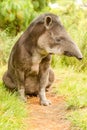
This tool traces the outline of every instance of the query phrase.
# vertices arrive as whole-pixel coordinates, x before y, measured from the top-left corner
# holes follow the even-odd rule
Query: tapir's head
[[[81,58],[82,60],[82,55],[78,47],[70,37],[61,23],[58,16],[57,16],[53,14],[45,14],[43,17],[43,25],[45,29],[44,33],[41,34],[38,39],[37,44],[39,48],[40,51],[41,49],[41,53],[46,54],[57,54],[69,56],[73,56],[80,60]]]

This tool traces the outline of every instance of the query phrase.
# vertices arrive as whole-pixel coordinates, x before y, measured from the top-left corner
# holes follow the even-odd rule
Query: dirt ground
[[[65,102],[65,98],[62,96],[57,96],[51,92],[52,93],[48,92],[47,95],[48,99],[52,101],[52,105],[48,106],[43,106],[39,105],[39,98],[37,97],[29,97],[28,102],[29,116],[27,120],[26,121],[27,125],[28,123],[27,130],[71,130],[71,123],[66,119],[66,115],[68,111],[67,111]]]

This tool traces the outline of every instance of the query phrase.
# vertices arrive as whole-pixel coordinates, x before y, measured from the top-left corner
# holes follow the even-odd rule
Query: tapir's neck
[[[32,64],[31,69],[32,74],[33,72],[37,74],[39,73],[39,66],[43,58],[44,58],[48,55],[42,55],[36,50],[35,49],[32,55],[32,62],[31,60]]]

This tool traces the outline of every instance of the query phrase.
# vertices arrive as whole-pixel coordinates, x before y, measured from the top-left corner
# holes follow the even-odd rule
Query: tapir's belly
[[[25,83],[25,93],[28,94],[38,94],[39,88],[39,80],[37,76],[30,76],[26,78]]]

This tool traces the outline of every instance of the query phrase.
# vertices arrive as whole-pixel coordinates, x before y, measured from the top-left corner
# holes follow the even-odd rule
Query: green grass
[[[68,115],[68,119],[73,123],[72,130],[87,130],[87,108],[85,109],[76,110],[70,113],[70,115]]]
[[[0,66],[4,66],[2,65],[5,64],[8,62],[8,58],[10,54],[10,52],[13,46],[16,42],[19,37],[22,33],[22,32],[17,35],[18,36],[12,37],[14,36],[9,36],[6,30],[2,31],[1,29],[0,31]]]
[[[3,84],[2,85],[1,76],[2,76],[4,71],[6,68],[6,66],[4,66],[0,68],[0,130],[25,130],[26,126],[24,123],[24,119],[27,117],[27,113],[26,106],[23,102],[20,101],[18,97],[16,92],[14,93],[7,91]]]
[[[55,70],[56,76],[60,82],[59,82],[59,86],[58,88],[58,83],[54,85],[56,86],[55,87],[54,92],[59,95],[62,95],[66,97],[66,101],[67,109],[71,109],[69,110],[71,111],[67,118],[72,122],[74,126],[77,126],[72,130],[76,130],[76,129],[78,126],[80,130],[87,130],[87,73],[85,72],[80,72],[80,73],[75,71],[74,69],[70,67],[71,68],[62,68]]]

